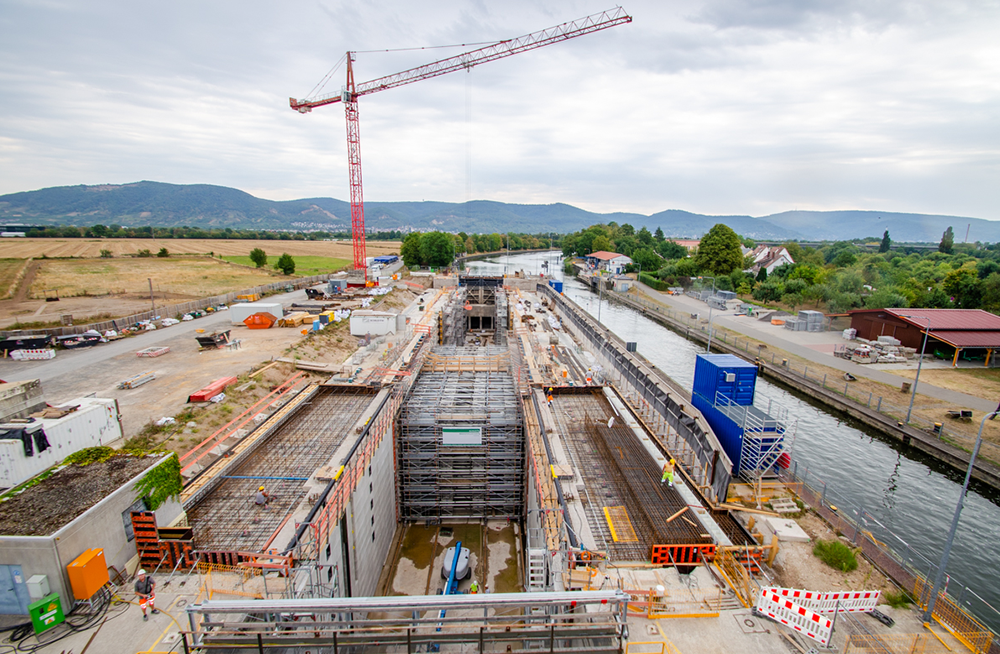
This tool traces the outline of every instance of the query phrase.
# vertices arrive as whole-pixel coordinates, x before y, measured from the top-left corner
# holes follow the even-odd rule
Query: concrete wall
[[[45,407],[44,393],[39,379],[0,384],[0,421],[26,417],[31,413]]]
[[[382,440],[372,459],[368,469],[360,480],[348,506],[348,517],[351,564],[351,590],[354,597],[375,596],[379,579],[386,562],[396,529],[395,464],[391,431]]]
[[[32,425],[40,424],[51,447],[41,453],[33,446],[33,456],[25,456],[22,442],[18,440],[0,440],[0,488],[8,488],[18,485],[57,463],[70,454],[85,448],[108,444],[122,437],[122,431],[116,400],[104,398],[81,398],[65,404],[81,406],[78,410],[58,419],[38,419]],[[25,425],[9,425],[15,427]]]
[[[17,564],[22,566],[25,580],[36,574],[46,574],[52,591],[59,593],[64,610],[69,610],[75,602],[65,567],[88,548],[103,548],[106,562],[124,574],[126,562],[136,555],[135,542],[127,540],[122,513],[137,500],[135,486],[150,470],[146,470],[50,536],[42,537],[0,536],[0,564]],[[181,514],[181,505],[173,497],[156,510],[157,524],[167,525]]]

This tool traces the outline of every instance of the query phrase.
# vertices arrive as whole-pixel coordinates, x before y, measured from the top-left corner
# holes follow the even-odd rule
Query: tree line
[[[1000,314],[1000,244],[955,243],[951,226],[945,231],[936,251],[894,245],[887,230],[879,237],[830,242],[811,248],[792,241],[781,244],[796,263],[775,268],[770,275],[764,270],[751,275],[752,262],[742,251],[756,245],[752,239],[741,237],[725,224],[716,224],[692,251],[664,238],[659,228],[652,235],[644,227],[637,232],[631,225],[611,223],[592,226],[564,237],[562,248],[566,256],[583,255],[603,249],[631,256],[644,279],[658,286],[712,285],[711,277],[717,289],[737,292],[742,297],[764,303],[780,303],[789,309],[814,308],[840,314],[855,308],[980,308]]]
[[[275,240],[315,241],[333,239],[350,239],[353,235],[348,231],[319,231],[303,232],[225,228],[211,229],[184,226],[178,227],[158,227],[154,226],[126,227],[114,224],[110,225],[97,224],[90,226],[57,225],[51,226],[32,226],[24,231],[27,238],[105,238],[202,239]],[[387,241],[398,241],[403,239],[406,233],[401,230],[386,230],[367,233],[366,240]]]

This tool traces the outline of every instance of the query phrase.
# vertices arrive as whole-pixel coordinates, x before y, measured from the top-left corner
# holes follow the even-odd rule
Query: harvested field
[[[67,260],[42,260],[29,291],[29,297],[36,299],[44,298],[46,289],[56,289],[60,297],[124,295],[150,296],[148,279],[152,279],[154,291],[158,298],[181,299],[194,299],[293,278],[226,264],[210,258],[184,258],[95,259]]]
[[[307,277],[334,272],[352,267],[352,260],[333,257],[320,256],[292,255],[295,263],[295,275]],[[249,256],[222,256],[225,261],[250,267],[255,267]],[[272,269],[285,249],[279,253],[264,251],[268,254],[267,267]]]
[[[72,257],[93,258],[99,257],[102,250],[109,250],[114,257],[135,255],[139,250],[147,249],[154,253],[165,247],[172,254],[204,254],[213,253],[217,256],[246,256],[253,249],[258,247],[277,256],[284,252],[294,256],[312,256],[341,258],[353,261],[353,250],[351,240],[325,241],[269,240],[163,239],[98,239],[18,238],[0,240],[0,258],[38,258],[44,256],[52,258]],[[366,246],[368,257],[399,253],[400,243],[395,241],[368,241]]]
[[[102,463],[94,463],[82,467],[73,465],[57,472],[38,484],[0,504],[0,535],[48,536],[67,524],[146,469],[162,460],[162,456],[150,457],[116,456]]]
[[[0,259],[0,297],[7,297],[13,294],[16,289],[12,288],[13,284],[17,277],[18,273],[25,264],[25,259],[16,259],[8,258],[6,259]]]

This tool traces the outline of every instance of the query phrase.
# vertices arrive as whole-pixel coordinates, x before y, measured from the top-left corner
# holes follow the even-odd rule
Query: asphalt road
[[[134,338],[127,338],[77,350],[58,350],[55,359],[32,362],[21,362],[8,359],[0,359],[0,378],[7,382],[40,379],[44,388],[46,383],[70,375],[86,375],[88,370],[105,364],[112,358],[125,354],[133,354],[138,350],[158,346],[170,346],[170,341],[177,339],[188,340],[193,339],[197,329],[204,329],[206,333],[231,328],[229,311],[222,311],[194,320],[144,333]],[[297,291],[268,297],[268,301],[280,301],[283,305],[305,301],[304,291]]]

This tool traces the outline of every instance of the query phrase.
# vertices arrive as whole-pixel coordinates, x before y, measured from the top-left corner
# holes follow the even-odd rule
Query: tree
[[[665,239],[664,234],[661,227],[658,226],[654,233],[654,239],[658,242],[663,242]]]
[[[978,308],[982,292],[979,279],[974,269],[963,267],[948,273],[945,278],[943,284],[944,291],[951,296],[956,307],[965,309]]]
[[[891,240],[889,236],[889,231],[886,229],[884,232],[879,248],[878,253],[885,253],[889,251],[891,244]]]
[[[100,257],[103,258],[112,258],[113,256],[111,251],[106,249],[102,249],[100,252]]]
[[[643,226],[636,235],[636,236],[640,243],[645,246],[649,246],[653,244],[654,240],[653,236],[645,226]]]
[[[295,271],[295,263],[293,257],[287,253],[283,253],[275,265],[275,268],[279,270],[286,275],[292,275]]]
[[[263,268],[267,263],[267,255],[265,251],[260,248],[255,248],[250,251],[249,258],[254,263],[257,268]]]
[[[649,248],[641,248],[632,253],[631,257],[639,269],[650,273],[658,269],[663,263],[661,257]]]
[[[421,264],[421,243],[422,237],[419,232],[412,232],[406,236],[401,246],[400,254],[405,265],[410,268],[418,268]]]
[[[610,251],[614,248],[614,245],[608,237],[602,234],[593,239],[591,252]]]
[[[755,280],[762,283],[766,281],[768,276],[766,267],[762,266],[759,270],[756,276]]]
[[[156,256],[160,258],[167,258],[169,257],[169,253],[166,247],[163,247],[158,251]]]
[[[714,225],[705,236],[701,239],[695,261],[699,269],[716,274],[727,275],[733,271],[742,267],[744,260],[742,252],[740,239],[732,229],[722,223]]]
[[[423,235],[420,240],[420,253],[422,264],[430,266],[449,266],[454,260],[455,252],[454,241],[449,234],[442,232],[430,232]]]
[[[679,244],[672,240],[667,240],[665,241],[661,239],[657,248],[660,255],[668,260],[686,258],[688,254],[687,248]]]
[[[954,235],[952,226],[949,226],[943,234],[938,248],[939,252],[947,254],[952,254],[954,242]]]

